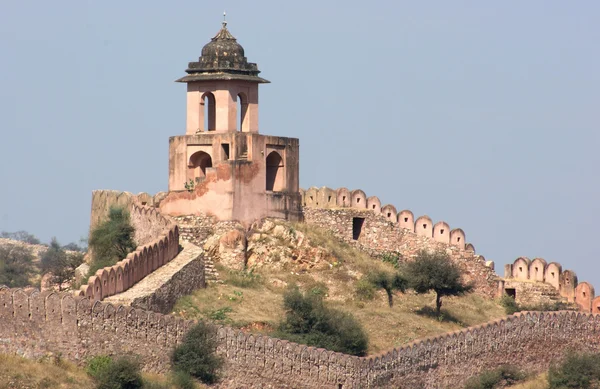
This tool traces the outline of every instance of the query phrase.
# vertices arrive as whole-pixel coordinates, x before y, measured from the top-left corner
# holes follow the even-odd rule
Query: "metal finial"
[[[223,15],[223,23],[222,21],[223,28],[226,28],[227,24],[226,17],[226,13],[224,10]]]

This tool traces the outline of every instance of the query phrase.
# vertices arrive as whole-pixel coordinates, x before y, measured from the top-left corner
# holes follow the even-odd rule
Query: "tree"
[[[548,374],[548,378],[549,388],[554,389],[561,389],[576,388],[580,389],[593,388],[598,388],[600,384],[600,354],[579,354],[569,353],[566,357],[560,364],[555,364],[551,365]]]
[[[181,344],[174,349],[171,359],[175,370],[192,376],[208,384],[216,382],[218,378],[218,371],[223,363],[222,359],[215,354],[216,346],[216,341],[214,331],[204,322],[200,321],[186,333]]]
[[[397,272],[390,272],[383,270],[380,270],[369,273],[367,277],[368,281],[373,285],[378,288],[384,289],[386,291],[388,298],[388,302],[390,309],[393,305],[393,294],[394,290],[398,290],[404,292],[407,286],[407,282],[403,276]]]
[[[293,285],[284,295],[284,307],[286,311],[286,319],[280,324],[277,336],[294,342],[354,355],[365,355],[368,345],[368,338],[359,322],[349,313],[326,307],[323,302],[323,294],[309,291],[303,294]]]
[[[109,212],[108,219],[97,226],[91,231],[89,242],[89,246],[93,255],[93,261],[90,267],[90,275],[92,275],[99,269],[108,266],[112,266],[118,261],[125,258],[131,252],[135,250],[136,246],[133,238],[135,230],[130,221],[129,213],[124,209],[120,207],[111,207]]]
[[[62,290],[63,284],[69,282],[74,278],[75,270],[83,261],[83,254],[76,252],[67,253],[54,237],[53,237],[49,247],[41,258],[41,265],[43,274],[49,273],[51,274],[50,283],[58,285],[59,291]]]
[[[12,233],[4,231],[0,232],[0,237],[3,238],[21,241],[30,244],[41,244],[40,240],[36,237],[23,230]]]
[[[0,285],[5,285],[9,287],[21,287],[30,285],[30,278],[36,274],[36,267],[33,261],[34,257],[30,248],[17,245],[4,245],[0,247]]]
[[[442,252],[429,253],[423,250],[417,256],[414,261],[407,264],[405,270],[405,275],[407,278],[409,287],[413,289],[420,294],[432,291],[436,292],[436,311],[439,316],[441,309],[443,296],[455,296],[467,293],[472,290],[472,285],[468,284],[464,284],[461,280],[461,272],[457,265],[453,263],[447,254]]]

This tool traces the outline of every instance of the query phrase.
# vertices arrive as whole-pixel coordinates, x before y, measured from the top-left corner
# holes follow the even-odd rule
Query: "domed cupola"
[[[227,30],[227,22],[223,21],[221,30],[203,48],[198,62],[190,62],[186,71],[188,75],[176,81],[181,82],[187,82],[213,80],[238,80],[251,81],[261,83],[269,83],[269,81],[257,76],[260,72],[256,64],[248,62],[245,56],[243,47],[239,44],[234,36]]]

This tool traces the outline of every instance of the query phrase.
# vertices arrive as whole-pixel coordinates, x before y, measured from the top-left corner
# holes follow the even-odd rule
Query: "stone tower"
[[[299,191],[299,139],[263,135],[259,134],[258,109],[258,85],[270,82],[258,76],[260,72],[256,64],[248,62],[243,48],[230,33],[224,21],[222,28],[203,49],[199,61],[189,63],[186,75],[176,81],[187,84],[187,111],[186,134],[169,138],[169,192],[160,204],[161,210],[171,215],[213,214],[221,220],[234,220],[249,222],[265,217],[275,217],[293,220],[301,220],[301,197]]]

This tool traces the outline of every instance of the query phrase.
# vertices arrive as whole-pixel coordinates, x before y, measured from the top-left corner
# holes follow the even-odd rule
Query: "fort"
[[[267,83],[255,64],[248,62],[243,48],[224,25],[203,49],[199,60],[189,63],[185,76],[176,81],[187,84],[186,134],[170,137],[168,191],[154,194],[99,190],[92,193],[91,229],[106,218],[111,206],[124,206],[130,213],[138,248],[113,266],[100,269],[77,291],[63,294],[0,288],[0,351],[34,358],[54,352],[81,364],[92,355],[131,353],[141,356],[144,370],[161,373],[169,370],[169,354],[193,323],[168,315],[177,299],[217,277],[210,255],[195,247],[218,229],[225,232],[248,227],[267,217],[310,224],[329,230],[335,237],[375,257],[385,254],[398,255],[404,261],[412,261],[421,250],[442,250],[462,269],[464,280],[473,283],[475,292],[492,299],[508,293],[519,302],[546,302],[563,301],[577,305],[578,311],[526,312],[440,336],[419,340],[375,356],[355,357],[216,325],[212,327],[218,341],[217,352],[226,359],[222,387],[357,388],[435,388],[458,387],[470,376],[518,358],[520,367],[529,372],[541,372],[570,349],[600,351],[600,301],[589,282],[579,282],[575,272],[541,259],[518,258],[504,269],[504,278],[496,273],[494,263],[477,254],[462,228],[452,228],[446,221],[438,221],[380,201],[359,189],[299,188],[299,139],[259,134],[258,117],[258,85]],[[144,284],[144,297],[127,295]]]

